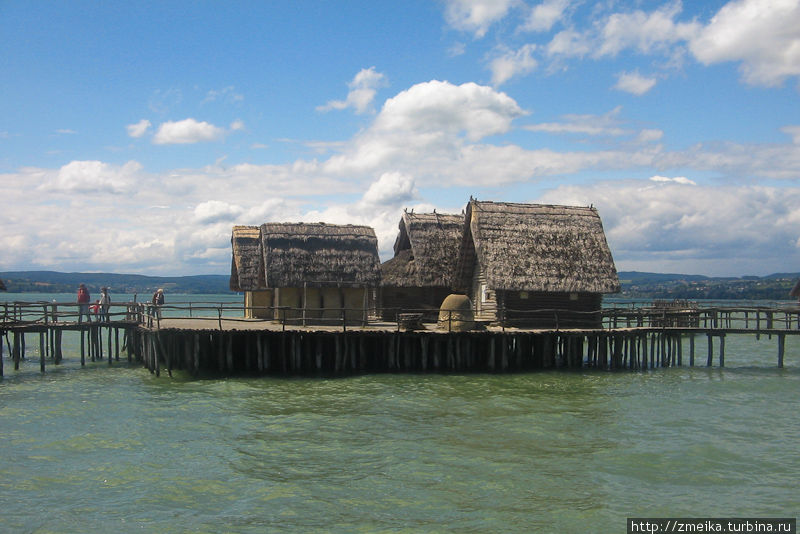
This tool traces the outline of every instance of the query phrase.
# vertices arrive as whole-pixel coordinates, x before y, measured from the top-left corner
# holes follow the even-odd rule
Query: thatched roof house
[[[5,291],[7,288],[1,278],[0,280],[0,290],[1,290]]]
[[[381,306],[385,311],[384,316],[388,319],[402,309],[412,310],[417,309],[438,308],[442,301],[450,292],[458,259],[458,254],[464,223],[464,215],[455,215],[432,213],[414,213],[404,212],[399,223],[399,232],[394,245],[394,257],[381,265]]]
[[[377,238],[373,229],[367,226],[345,225],[340,226],[321,223],[267,223],[260,226],[266,277],[266,287],[271,288],[311,286],[316,287],[331,286],[376,287],[380,280],[380,264],[377,246]]]
[[[336,316],[340,318],[342,309],[365,310],[369,288],[376,288],[380,279],[380,266],[376,237],[373,228],[351,225],[333,225],[322,223],[267,223],[257,227],[235,226],[232,235],[233,258],[230,284],[232,289],[244,291],[246,308],[257,307],[248,315],[310,319]],[[366,319],[366,314],[351,312],[349,318]]]
[[[232,246],[232,258],[230,282],[230,289],[234,291],[255,291],[266,288],[262,254],[261,253],[261,235],[259,226],[233,226],[231,242]]]
[[[549,325],[555,321],[556,313],[538,313],[537,310],[573,310],[573,314],[562,313],[558,324],[579,323],[584,325],[595,320],[581,320],[581,313],[588,319],[601,307],[602,294],[619,292],[620,288],[616,270],[597,210],[592,207],[582,207],[471,201],[466,208],[466,219],[460,252],[456,285],[468,294],[476,307],[476,319],[498,320],[498,309],[504,310],[505,317],[519,323]]]
[[[800,281],[799,279],[793,287],[789,294],[791,297],[800,299]]]

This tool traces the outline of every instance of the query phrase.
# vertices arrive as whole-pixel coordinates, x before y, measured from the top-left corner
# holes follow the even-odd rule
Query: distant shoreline
[[[778,273],[762,277],[753,276],[733,277],[710,277],[699,275],[671,274],[624,271],[618,273],[623,292],[607,297],[639,299],[739,300],[792,300],[789,294],[796,281],[800,278],[800,273]],[[74,293],[80,283],[84,283],[94,295],[102,286],[110,287],[111,293],[149,295],[159,287],[172,294],[202,294],[217,295],[236,294],[229,289],[229,275],[200,275],[165,277],[130,274],[102,273],[66,273],[51,271],[12,271],[0,273],[0,279],[4,282],[9,293]]]

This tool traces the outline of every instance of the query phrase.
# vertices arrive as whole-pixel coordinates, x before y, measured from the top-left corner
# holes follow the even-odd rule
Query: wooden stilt
[[[778,367],[783,369],[784,365],[785,341],[785,334],[778,334]]]

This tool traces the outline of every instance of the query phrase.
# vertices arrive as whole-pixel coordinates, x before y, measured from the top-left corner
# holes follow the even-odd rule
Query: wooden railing
[[[339,327],[377,325],[406,329],[409,317],[426,323],[437,322],[441,310],[427,309],[336,308],[332,309],[254,306],[246,307],[239,303],[221,302],[181,302],[158,306],[147,303],[131,302],[110,304],[106,314],[84,309],[75,302],[16,302],[0,302],[0,327],[12,325],[91,322],[134,323],[159,328],[164,319],[181,322],[197,319],[214,319],[221,330],[224,322],[237,321],[245,322],[262,321],[278,323],[283,327],[294,326],[327,325]],[[492,324],[502,328],[599,329],[615,330],[625,328],[672,328],[752,332],[800,330],[800,305],[752,306],[724,306],[654,307],[651,302],[643,305],[614,306],[587,312],[563,309],[521,310],[500,308]],[[452,330],[453,321],[460,320],[462,310],[444,310],[442,325],[443,330]],[[245,315],[266,316],[262,319],[245,318]],[[383,321],[377,317],[393,317],[395,320]]]

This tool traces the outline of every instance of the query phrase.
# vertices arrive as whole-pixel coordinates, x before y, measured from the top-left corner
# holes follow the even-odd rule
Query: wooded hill
[[[778,273],[763,277],[752,276],[738,277],[710,277],[699,275],[671,274],[639,272],[618,272],[623,291],[614,297],[650,299],[696,299],[791,300],[789,292],[800,277],[800,273]],[[147,296],[160,287],[171,293],[200,294],[221,294],[230,293],[228,275],[207,275],[163,277],[128,274],[98,273],[65,273],[50,271],[17,271],[13,272],[0,272],[0,277],[10,292],[75,293],[79,283],[85,283],[92,293],[99,293],[100,286],[108,286],[113,293],[137,293]]]
[[[0,276],[9,292],[74,293],[80,283],[84,283],[92,294],[99,293],[100,287],[108,286],[112,293],[136,293],[149,295],[160,287],[170,293],[195,294],[214,294],[229,293],[229,275],[207,275],[164,277],[127,274],[99,273],[65,273],[50,271],[17,271],[15,272],[0,272]]]

